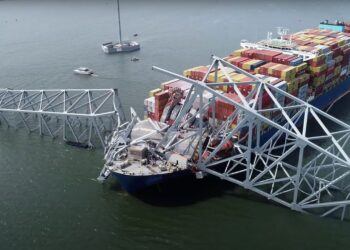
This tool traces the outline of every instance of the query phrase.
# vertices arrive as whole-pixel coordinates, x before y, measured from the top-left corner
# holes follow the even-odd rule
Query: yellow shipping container
[[[292,66],[291,66],[287,68],[282,71],[281,78],[284,80],[289,81],[295,78],[296,71],[296,67]]]
[[[327,66],[328,65],[325,64],[321,65],[317,67],[310,67],[310,71],[316,73],[318,73],[323,71],[328,68],[327,67]]]
[[[219,70],[217,72],[217,82],[223,82],[225,78],[225,73],[223,71]],[[215,82],[215,72],[213,72],[208,75],[208,80],[211,82]],[[228,68],[226,67],[225,69],[228,74],[232,73],[234,70],[232,68]]]
[[[243,49],[235,50],[232,54],[235,56],[241,56],[242,52],[248,50],[247,48],[241,48]]]
[[[339,40],[338,42],[338,46],[343,46],[345,44],[345,40]]]
[[[316,57],[311,60],[311,61],[316,63],[320,61],[325,59],[325,55],[320,55]]]
[[[251,65],[255,64],[259,62],[261,62],[261,60],[257,60],[253,59],[254,60],[248,60],[250,61],[243,62],[243,69],[248,70],[250,70],[251,66]]]
[[[341,65],[340,65],[336,67],[335,66],[334,73],[335,75],[339,75],[341,72]]]
[[[342,61],[343,60],[343,56],[341,55],[340,55],[334,59],[336,64],[337,63],[338,63]]]
[[[301,51],[303,51],[307,50],[308,46],[297,46],[297,49]]]
[[[315,44],[320,44],[324,43],[324,41],[319,39],[315,39],[311,42],[317,43]]]
[[[188,77],[190,77],[190,72],[202,67],[204,66],[198,66],[196,67],[192,67],[194,68],[187,69],[183,71],[183,76]]]
[[[158,88],[154,89],[150,91],[149,92],[149,97],[152,97],[156,94],[162,91],[162,89],[161,88]]]
[[[234,75],[230,75],[230,76],[234,82],[241,82],[242,79],[246,77],[245,75],[241,74],[239,74],[235,73]]]
[[[302,36],[310,38],[314,37],[314,35],[310,34],[305,34]]]
[[[296,79],[292,80],[287,82],[287,92],[290,93],[291,93],[298,89],[298,85]]]
[[[188,77],[190,77],[190,70],[186,69],[188,70],[184,70],[183,72],[183,76]]]
[[[317,77],[313,78],[312,85],[312,86],[317,87],[321,85],[325,82],[325,75],[324,75]]]
[[[272,75],[273,73],[273,69],[275,69],[279,67],[280,66],[282,65],[279,64],[277,64],[273,66],[268,68],[268,74]]]
[[[310,79],[310,75],[308,74],[304,74],[296,78],[296,79],[298,86],[302,85],[300,84],[303,83],[309,80]]]
[[[296,67],[296,72],[299,72],[306,69],[307,67],[307,63],[303,63],[297,66]]]
[[[222,78],[222,73],[223,72],[219,71],[217,73],[217,79],[215,79],[215,72],[210,73],[208,76],[207,80],[210,82],[220,81],[219,80],[221,76]]]
[[[310,74],[304,74],[300,76],[302,80],[302,82],[308,81],[310,78]]]

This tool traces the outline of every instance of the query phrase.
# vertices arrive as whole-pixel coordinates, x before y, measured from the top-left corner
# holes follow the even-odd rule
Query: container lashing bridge
[[[0,89],[0,124],[4,124],[10,127],[19,128],[23,127],[29,132],[36,132],[42,135],[47,135],[53,138],[62,136],[63,140],[73,145],[85,147],[93,147],[100,146],[105,147],[105,136],[115,128],[121,125],[125,118],[116,89],[68,89],[46,90],[22,90]]]
[[[188,123],[193,123],[193,118],[197,117],[196,134],[181,140],[200,140],[197,149],[197,155],[191,164],[199,172],[213,175],[252,191],[292,210],[324,216],[328,215],[344,219],[347,207],[350,203],[350,157],[344,149],[348,147],[350,136],[350,126],[302,100],[219,58],[214,56],[211,64],[206,75],[202,81],[196,81],[157,67],[153,69],[192,84],[190,91],[182,108],[173,124],[169,126],[167,130],[162,129],[163,138],[159,145],[165,151],[172,149],[177,143],[174,139]],[[234,111],[220,124],[215,118],[217,99],[234,106]],[[220,69],[230,81],[226,82],[206,83],[207,78],[212,69]],[[250,77],[254,81],[237,83],[233,81],[227,72],[226,68],[232,68],[237,72]],[[230,98],[212,88],[225,85],[232,87],[239,97],[238,101]],[[239,88],[240,84],[250,84],[254,88],[248,96],[243,95]],[[220,152],[228,141],[233,142],[232,153],[220,156]],[[269,108],[263,108],[262,101],[264,95],[271,98],[273,105]],[[211,96],[209,103],[204,101],[204,96]],[[236,120],[236,126],[231,125]],[[190,111],[194,109],[195,113]]]

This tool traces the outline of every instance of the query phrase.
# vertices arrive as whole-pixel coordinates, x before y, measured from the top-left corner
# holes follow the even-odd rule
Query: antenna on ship
[[[267,35],[267,40],[269,43],[272,39],[272,35],[273,33],[272,32],[268,32]]]
[[[292,33],[289,37],[289,44],[292,45]]]
[[[288,28],[278,27],[277,28],[277,33],[280,37],[280,40],[283,40],[283,37],[288,34],[289,29]]]

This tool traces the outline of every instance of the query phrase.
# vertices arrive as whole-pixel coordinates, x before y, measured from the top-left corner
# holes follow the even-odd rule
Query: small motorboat
[[[131,60],[131,61],[135,62],[140,60],[140,59],[136,57],[132,57]]]
[[[92,75],[93,73],[93,71],[92,70],[85,67],[80,67],[76,69],[73,71],[77,74],[86,75]]]

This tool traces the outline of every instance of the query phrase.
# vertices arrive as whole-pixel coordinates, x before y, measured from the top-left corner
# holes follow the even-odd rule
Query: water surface
[[[253,194],[218,180],[187,181],[179,185],[166,185],[138,197],[131,196],[122,191],[114,180],[102,185],[94,180],[103,164],[101,151],[87,151],[70,147],[61,142],[1,127],[0,135],[0,249],[219,249],[350,249],[350,224],[331,219],[325,219],[296,213],[263,200]],[[99,1],[64,1],[60,2],[0,1],[0,87],[23,88],[118,88],[125,108],[133,105],[141,116],[143,111],[143,100],[147,95],[148,90],[158,87],[159,83],[169,78],[151,70],[151,65],[157,65],[179,73],[192,66],[209,64],[211,55],[225,56],[238,47],[241,39],[255,40],[265,38],[268,31],[274,31],[277,26],[289,27],[292,32],[315,26],[323,19],[349,19],[350,2],[342,1],[239,1],[195,1],[191,3],[184,1],[121,1],[123,30],[124,35],[131,38],[134,33],[140,34],[137,39],[142,45],[141,51],[132,54],[104,55],[99,44],[117,38],[116,8],[115,1]],[[348,97],[332,108],[332,113],[346,122],[350,122],[349,112],[345,108],[350,102]],[[72,70],[80,66],[93,68],[101,78],[90,78],[73,75]],[[140,58],[139,62],[130,62],[132,56]]]

